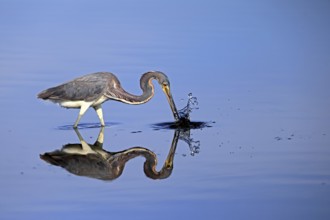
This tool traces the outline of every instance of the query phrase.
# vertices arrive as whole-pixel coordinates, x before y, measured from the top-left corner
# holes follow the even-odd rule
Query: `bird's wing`
[[[103,95],[103,92],[106,88],[106,81],[102,77],[98,77],[98,75],[88,75],[81,77],[71,81],[55,87],[47,89],[39,94],[38,97],[44,99],[49,99],[53,101],[61,101],[65,100],[76,101],[80,100],[89,101],[93,101],[97,99]]]

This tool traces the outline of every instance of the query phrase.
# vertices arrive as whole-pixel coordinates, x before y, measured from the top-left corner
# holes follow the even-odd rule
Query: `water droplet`
[[[282,138],[278,136],[274,138],[274,139],[278,141],[281,140],[282,140]]]

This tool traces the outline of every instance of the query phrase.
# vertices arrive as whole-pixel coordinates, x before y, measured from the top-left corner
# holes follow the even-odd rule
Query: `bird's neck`
[[[156,79],[153,73],[154,72],[149,72],[142,75],[140,81],[140,87],[142,90],[142,95],[138,96],[137,97],[137,101],[138,99],[141,103],[145,103],[147,102],[153,97],[154,93],[154,86],[152,82],[153,79]]]
[[[140,95],[134,95],[129,93],[124,90],[122,90],[122,99],[119,100],[121,101],[130,104],[142,104],[147,102],[153,97],[154,93],[154,87],[152,81],[153,79],[157,79],[158,80],[160,72],[148,72],[144,74],[143,74],[140,79],[140,86],[142,90],[142,94]]]

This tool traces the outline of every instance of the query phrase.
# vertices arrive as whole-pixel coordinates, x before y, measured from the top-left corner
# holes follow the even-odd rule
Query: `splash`
[[[185,107],[178,111],[179,116],[179,120],[174,122],[164,122],[151,125],[156,129],[179,129],[183,130],[190,129],[199,129],[207,127],[211,127],[210,122],[196,121],[191,121],[190,117],[193,110],[195,110],[199,109],[197,97],[194,97],[191,92],[188,95],[188,101]]]
[[[199,109],[198,104],[197,97],[193,97],[191,92],[190,94],[189,92],[188,97],[188,101],[186,106],[180,110],[179,111],[179,121],[181,120],[190,121],[190,113],[195,109]]]
[[[198,109],[199,109],[198,104],[197,97],[192,96],[192,93],[189,93],[188,96],[188,101],[186,106],[180,110],[179,111],[179,120],[175,122],[174,126],[180,128],[195,128],[204,127],[202,126],[204,125],[199,122],[193,122],[190,120],[190,116],[193,110]]]

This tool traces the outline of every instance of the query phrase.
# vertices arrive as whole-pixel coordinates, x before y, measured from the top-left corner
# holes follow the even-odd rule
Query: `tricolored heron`
[[[142,104],[147,102],[154,96],[154,87],[152,83],[153,79],[157,80],[164,92],[170,105],[173,115],[177,122],[179,119],[179,115],[174,102],[170,89],[170,83],[168,78],[164,73],[157,71],[150,71],[142,74],[140,81],[140,86],[143,92],[140,96],[131,94],[127,92],[122,88],[118,79],[115,75],[109,72],[99,72],[83,76],[58,86],[47,89],[38,94],[38,98],[51,101],[58,104],[63,107],[68,108],[81,108],[77,119],[73,127],[77,127],[80,120],[89,107],[93,107],[98,115],[102,127],[105,126],[101,104],[110,99],[129,104]]]

